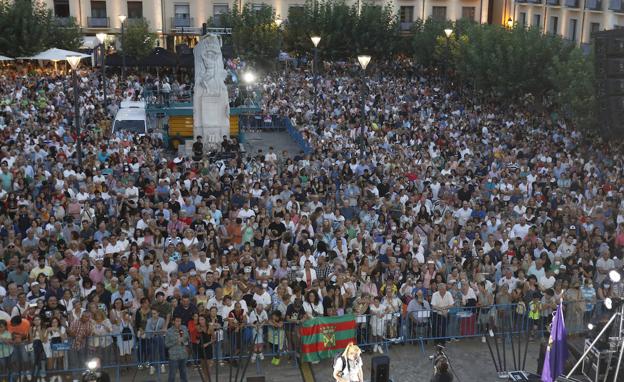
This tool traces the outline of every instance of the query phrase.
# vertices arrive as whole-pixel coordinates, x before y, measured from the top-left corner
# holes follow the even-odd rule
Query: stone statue
[[[202,135],[205,147],[215,146],[221,143],[224,135],[229,136],[229,103],[227,87],[224,82],[227,76],[224,66],[221,50],[221,42],[217,35],[210,34],[203,37],[194,49],[195,73],[195,79],[193,103],[193,130],[195,137]]]

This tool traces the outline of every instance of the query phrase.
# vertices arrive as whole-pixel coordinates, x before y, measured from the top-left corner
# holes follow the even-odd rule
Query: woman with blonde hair
[[[349,343],[341,355],[335,358],[333,369],[333,376],[336,382],[363,382],[363,372],[362,367],[363,363],[361,357],[361,349],[356,345],[352,343]]]

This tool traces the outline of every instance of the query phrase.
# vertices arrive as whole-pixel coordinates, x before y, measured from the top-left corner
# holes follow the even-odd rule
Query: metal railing
[[[109,18],[107,17],[88,17],[87,20],[87,24],[89,28],[108,28],[110,25]]]
[[[187,28],[193,26],[193,21],[195,20],[191,17],[172,17],[171,20],[171,28]]]
[[[441,341],[476,338],[490,335],[490,331],[497,337],[527,335],[534,339],[546,336],[552,316],[552,309],[532,312],[534,305],[510,304],[482,307],[454,307],[443,313],[429,309],[361,315],[356,315],[356,343],[366,351],[378,345],[385,351],[395,344],[418,344],[423,354],[425,341]],[[164,367],[168,367],[169,363],[165,341],[166,332],[146,332],[138,337],[133,333],[113,333],[102,336],[92,336],[80,339],[72,338],[57,343],[27,342],[12,345],[10,357],[4,359],[0,358],[0,380],[17,381],[20,377],[45,376],[64,376],[73,375],[75,379],[86,370],[86,361],[94,357],[100,358],[102,367],[114,380],[119,381],[121,369],[136,368],[149,370],[160,381]],[[201,335],[188,344],[188,363],[192,365],[200,364],[204,358],[220,363],[229,362],[236,367],[254,365],[258,374],[262,372],[261,358],[272,359],[273,365],[279,365],[280,357],[288,355],[297,360],[301,344],[297,323],[284,322],[280,327],[267,324],[259,326],[247,325],[236,328],[227,326],[214,332],[208,344],[202,342]],[[568,334],[583,333],[592,319],[606,312],[602,304],[589,306],[583,302],[565,304],[566,327]],[[51,360],[54,367],[48,369],[47,364]],[[254,357],[254,349],[261,349]]]
[[[587,0],[586,4],[586,8],[590,10],[596,10],[601,11],[602,9],[602,0]]]

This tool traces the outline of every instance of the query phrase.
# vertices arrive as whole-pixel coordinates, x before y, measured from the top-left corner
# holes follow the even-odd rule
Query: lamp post
[[[74,109],[75,119],[74,121],[77,138],[77,151],[78,165],[82,170],[82,142],[80,124],[80,116],[79,95],[78,84],[77,71],[81,58],[80,56],[67,56],[67,61],[72,69],[72,76],[74,95]]]
[[[277,27],[278,37],[277,45],[278,49],[278,55],[277,59],[278,59],[277,67],[279,66],[279,62],[281,58],[281,42],[282,44],[281,38],[282,40],[281,31],[281,25],[283,24],[283,20],[279,17],[275,19],[275,23]]]
[[[449,67],[450,45],[450,39],[453,33],[453,29],[449,28],[444,29],[444,31],[446,39],[446,45],[447,53],[445,61],[445,78],[448,74]]]
[[[360,138],[361,154],[364,155],[365,143],[365,134],[366,114],[365,105],[368,94],[368,88],[365,81],[365,72],[367,67],[371,60],[371,55],[358,55],[357,57],[359,64],[362,69],[361,74],[362,89],[361,106],[361,121]]]
[[[105,45],[107,37],[107,33],[99,33],[95,35],[100,43],[101,56],[102,58],[101,71],[102,83],[104,103],[105,114],[106,112],[107,103],[106,86],[106,65],[105,61],[106,53],[106,47]]]
[[[321,36],[311,36],[311,40],[314,46],[313,74],[314,98],[314,114],[318,119],[318,93],[317,89],[318,75],[318,46],[321,40]]]
[[[119,15],[119,19],[121,24],[121,37],[122,59],[122,71],[121,76],[123,81],[125,79],[126,61],[125,41],[124,37],[125,27],[125,21],[127,17],[127,16],[123,15]]]
[[[509,17],[506,22],[507,28],[512,29],[514,24],[513,21],[512,17]]]
[[[253,94],[254,96],[252,87],[256,80],[256,76],[252,71],[248,71],[242,74],[242,79],[246,86],[245,88],[246,96],[244,103],[246,114],[247,124],[247,128],[251,130],[251,109],[254,105],[254,99],[252,98]]]

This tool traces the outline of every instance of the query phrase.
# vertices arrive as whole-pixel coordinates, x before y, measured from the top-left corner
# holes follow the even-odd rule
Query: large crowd
[[[479,327],[501,327],[501,314],[526,317],[536,323],[532,330],[544,330],[558,301],[566,302],[566,325],[579,327],[596,315],[606,297],[624,297],[623,285],[609,280],[608,271],[621,268],[624,251],[624,152],[621,142],[608,142],[576,130],[554,111],[522,101],[510,104],[461,92],[439,73],[418,67],[406,60],[372,66],[363,81],[353,64],[326,64],[317,84],[306,69],[268,75],[258,84],[267,114],[289,119],[313,148],[313,153],[252,152],[216,163],[171,155],[157,133],[145,140],[131,134],[110,135],[110,121],[122,99],[138,97],[158,80],[151,76],[109,77],[106,82],[109,98],[104,102],[100,74],[84,67],[79,73],[83,160],[79,168],[73,117],[71,76],[25,65],[0,71],[0,376],[11,366],[30,372],[82,368],[88,354],[98,354],[104,363],[137,364],[141,367],[181,368],[187,344],[206,369],[210,360],[240,353],[242,342],[253,342],[252,360],[263,359],[267,346],[277,349],[273,364],[278,365],[280,352],[297,351],[296,324],[310,318],[354,313],[358,318],[360,342],[372,345],[365,349],[383,353],[382,341],[406,336],[405,326],[433,323],[431,336],[445,340],[451,316],[461,308],[471,309]],[[171,78],[174,89],[185,88]]]

